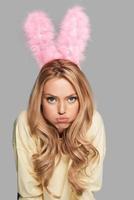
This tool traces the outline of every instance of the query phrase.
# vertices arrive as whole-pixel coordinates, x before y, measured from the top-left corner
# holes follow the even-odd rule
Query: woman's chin
[[[69,127],[70,124],[64,124],[60,125],[61,124],[57,125],[56,126],[56,127],[61,134],[65,129]]]

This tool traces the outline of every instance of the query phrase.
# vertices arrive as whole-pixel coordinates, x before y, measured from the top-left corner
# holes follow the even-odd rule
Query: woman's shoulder
[[[91,126],[90,127],[87,132],[87,137],[91,139],[93,139],[97,136],[95,135],[100,133],[99,132],[98,130],[103,126],[104,128],[104,123],[102,114],[96,109],[95,109],[93,113],[92,122]]]
[[[101,111],[95,110],[94,109],[93,117],[92,121],[93,119],[92,124],[93,124],[98,127],[100,125],[103,123],[103,117],[101,113],[99,112]]]
[[[16,121],[21,122],[26,122],[27,124],[27,112],[28,111],[24,110],[20,112],[17,117]]]
[[[35,139],[33,135],[31,133],[30,128],[28,124],[27,116],[27,112],[28,111],[24,110],[20,112],[17,117],[15,121],[14,132],[14,137],[17,143],[16,144],[18,148],[23,147],[23,150],[25,147],[25,149],[33,151],[35,148]]]

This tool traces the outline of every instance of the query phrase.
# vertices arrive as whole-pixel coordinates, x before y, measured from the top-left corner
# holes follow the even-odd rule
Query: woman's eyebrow
[[[55,97],[58,97],[54,95],[49,93],[45,93],[42,95],[47,95]],[[76,95],[78,94],[75,93],[71,94],[65,97],[69,97],[75,95]]]

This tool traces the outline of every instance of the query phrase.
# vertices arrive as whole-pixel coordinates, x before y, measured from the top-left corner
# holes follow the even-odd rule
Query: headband
[[[84,10],[84,8],[80,6],[76,6],[68,10],[60,26],[60,30],[55,39],[55,32],[53,24],[51,20],[46,13],[45,13],[41,11],[35,11],[31,13],[29,13],[24,23],[24,30],[26,37],[28,45],[30,48],[32,52],[35,57],[40,68],[46,63],[54,59],[67,59],[79,65],[79,62],[85,58],[84,53],[85,47],[86,49],[87,42],[90,38],[91,31],[89,18],[88,17],[83,10]]]

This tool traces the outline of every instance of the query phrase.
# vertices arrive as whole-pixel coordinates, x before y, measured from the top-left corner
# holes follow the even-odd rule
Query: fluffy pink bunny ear
[[[53,25],[51,21],[48,17],[46,13],[44,13],[41,11],[36,11],[29,14],[24,24],[24,31],[26,35],[28,42],[29,46],[31,49],[40,67],[47,62],[55,58],[59,58],[60,56],[57,50],[56,49],[54,42],[54,30]]]
[[[69,9],[61,25],[61,30],[57,40],[57,45],[58,51],[62,54],[64,58],[71,60],[76,63],[79,64],[79,60],[80,61],[84,59],[84,51],[87,44],[87,40],[90,39],[91,31],[90,22],[88,16],[84,13],[83,8],[79,6],[72,7],[74,8]]]
[[[83,8],[79,6],[76,6],[71,9],[69,9],[61,25],[59,35],[56,41],[54,41],[54,30],[53,25],[51,21],[48,17],[46,13],[44,13],[41,11],[36,11],[29,14],[24,24],[24,29],[28,42],[29,45],[37,61],[41,67],[46,63],[51,60],[59,58],[62,58],[70,60],[77,64],[79,64],[79,60],[80,61],[84,59],[84,50],[86,46],[87,42],[87,41],[90,37],[90,25],[88,16],[84,13]]]

